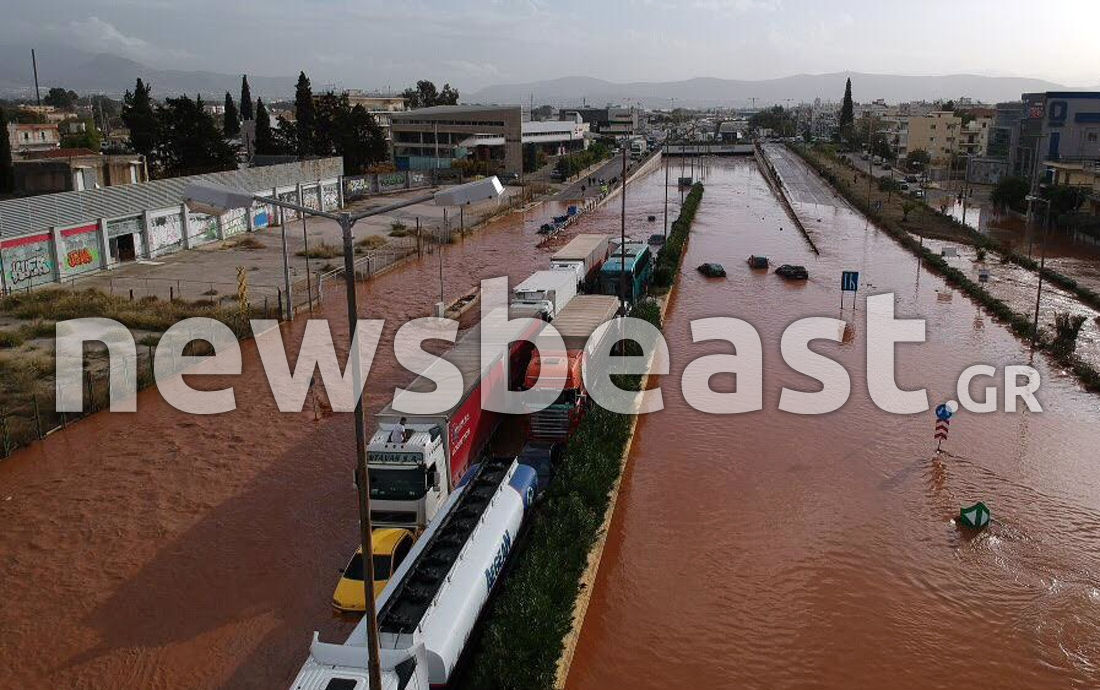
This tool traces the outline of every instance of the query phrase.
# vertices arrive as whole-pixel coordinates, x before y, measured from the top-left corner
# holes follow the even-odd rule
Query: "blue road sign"
[[[855,271],[842,271],[842,291],[850,291],[854,292],[858,290],[859,276],[859,272]]]
[[[940,420],[946,421],[950,419],[953,415],[953,413],[949,407],[945,404],[941,404],[937,406],[935,411],[936,417]]]

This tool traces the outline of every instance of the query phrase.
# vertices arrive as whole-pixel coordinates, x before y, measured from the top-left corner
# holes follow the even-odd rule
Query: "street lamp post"
[[[669,134],[667,130],[664,145],[664,166],[665,170],[664,201],[664,237],[667,241],[668,229],[668,189],[669,175],[668,144]]]
[[[626,302],[627,289],[626,288],[626,269],[625,232],[626,220],[625,216],[626,206],[627,164],[627,154],[624,146],[622,153],[621,207],[621,242],[619,250],[620,256],[620,280],[621,308],[624,315],[627,311]]]
[[[228,188],[202,185],[189,185],[185,191],[185,203],[191,211],[220,215],[233,208],[249,208],[256,201],[336,221],[341,226],[350,343],[354,343],[357,329],[358,313],[354,263],[353,228],[357,221],[367,217],[385,214],[414,204],[430,202],[443,206],[463,206],[477,201],[499,199],[504,192],[499,180],[494,176],[356,214],[344,212],[334,213],[311,209],[304,206]],[[357,353],[349,349],[349,358],[355,390],[359,392],[353,414],[356,445],[356,481],[360,519],[360,537],[364,568],[365,611],[368,619],[367,641],[369,690],[382,690],[377,615],[373,584],[374,574],[371,539],[370,482],[367,464],[362,374]]]
[[[1050,224],[1050,200],[1034,195],[1028,195],[1027,199],[1029,203],[1042,203],[1046,205],[1044,228],[1040,243],[1040,262],[1038,276],[1038,283],[1031,341],[1031,347],[1033,351],[1037,341],[1040,303],[1043,284],[1043,273],[1045,269],[1045,245]]]

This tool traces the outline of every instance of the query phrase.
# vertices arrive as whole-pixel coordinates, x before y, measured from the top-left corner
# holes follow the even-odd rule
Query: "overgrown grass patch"
[[[296,256],[314,259],[328,259],[343,256],[343,250],[339,247],[326,243],[322,243],[296,252]]]

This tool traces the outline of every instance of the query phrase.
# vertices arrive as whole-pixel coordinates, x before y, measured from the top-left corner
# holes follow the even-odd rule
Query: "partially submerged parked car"
[[[808,279],[808,272],[805,266],[784,264],[777,268],[775,272],[776,274],[788,279],[797,280],[804,280]]]

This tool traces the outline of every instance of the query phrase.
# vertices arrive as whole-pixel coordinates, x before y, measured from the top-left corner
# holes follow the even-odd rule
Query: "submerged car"
[[[413,535],[409,530],[400,528],[379,528],[372,531],[372,543],[374,578],[374,592],[376,597],[381,593],[389,579],[408,554],[413,544]],[[333,607],[341,611],[360,612],[365,610],[364,572],[361,546],[345,567],[335,590],[332,601]]]
[[[769,266],[769,259],[765,256],[753,255],[748,258],[747,263],[751,269],[767,269]]]
[[[808,272],[805,266],[784,264],[777,268],[775,273],[787,279],[800,280],[804,280],[808,279]]]
[[[726,272],[723,266],[717,263],[705,263],[696,268],[699,272],[708,277],[726,277]]]

